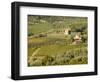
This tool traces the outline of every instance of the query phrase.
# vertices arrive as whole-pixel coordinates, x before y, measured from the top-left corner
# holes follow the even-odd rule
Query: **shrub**
[[[39,34],[39,37],[46,37],[48,35],[44,34]]]
[[[80,56],[78,57],[77,57],[73,59],[68,63],[72,64],[87,64],[88,63],[87,58],[86,56]]]

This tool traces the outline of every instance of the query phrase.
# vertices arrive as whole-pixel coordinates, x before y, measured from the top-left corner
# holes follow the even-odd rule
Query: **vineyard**
[[[42,16],[28,15],[28,66],[44,66],[61,65],[69,65],[82,64],[86,64],[88,63],[88,59],[87,38],[88,38],[87,33],[87,18],[85,17],[74,17],[56,16]]]

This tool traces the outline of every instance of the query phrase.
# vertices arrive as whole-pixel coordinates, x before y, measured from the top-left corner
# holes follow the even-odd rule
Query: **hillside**
[[[28,15],[28,66],[38,66],[61,65],[70,65],[83,64],[87,64],[88,62],[88,58],[87,41],[87,37],[88,39],[87,32],[87,28],[88,21],[86,17],[76,17],[58,16],[42,16]]]

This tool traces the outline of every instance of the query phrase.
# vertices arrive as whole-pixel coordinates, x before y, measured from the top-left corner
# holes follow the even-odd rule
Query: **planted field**
[[[87,40],[87,18],[75,17],[62,17],[38,16],[28,16],[28,66],[44,66],[61,65],[68,65],[83,64],[87,64],[88,62],[88,57]]]

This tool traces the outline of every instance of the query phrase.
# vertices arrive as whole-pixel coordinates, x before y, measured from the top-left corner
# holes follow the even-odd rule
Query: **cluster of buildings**
[[[82,42],[82,39],[78,33],[76,33],[73,39],[73,44],[78,44]],[[72,29],[69,28],[65,29],[64,34],[66,35],[70,35],[71,34],[71,30]]]

